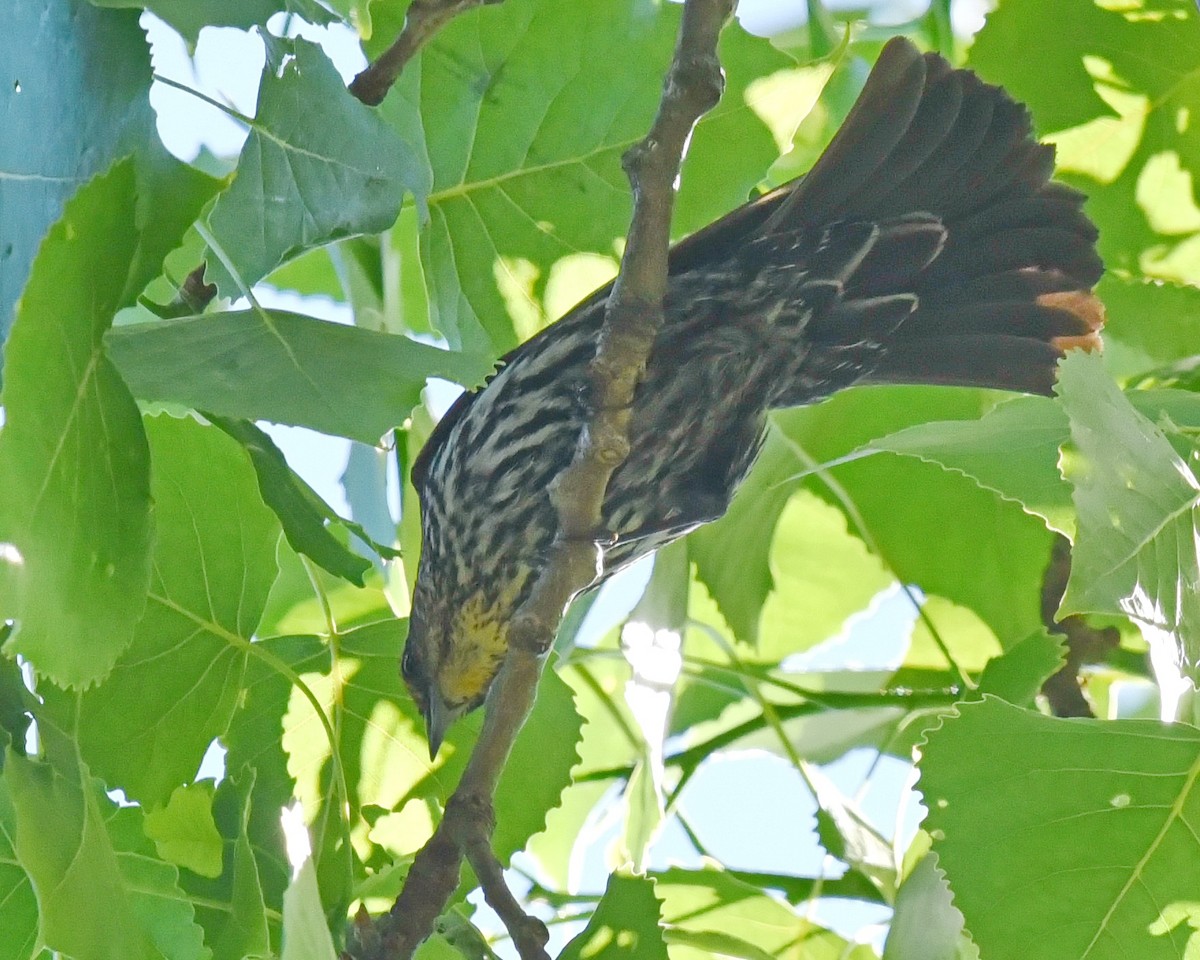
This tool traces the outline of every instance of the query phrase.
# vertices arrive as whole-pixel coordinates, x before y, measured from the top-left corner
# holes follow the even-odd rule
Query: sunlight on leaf
[[[106,682],[75,697],[45,690],[47,713],[64,729],[73,731],[97,774],[149,806],[165,803],[177,785],[191,778],[212,739],[222,734],[238,704],[252,637],[275,574],[275,549],[279,534],[278,522],[259,497],[253,472],[237,444],[215,428],[203,426],[193,420],[163,416],[146,419],[154,467],[153,486],[158,531],[149,603],[131,644]]]
[[[1116,4],[1094,0],[1060,0],[1054,9],[1059,22],[1072,25],[1064,30],[1045,29],[1045,5],[1038,0],[1009,0],[992,13],[971,49],[970,63],[990,79],[1001,82],[1031,109],[1039,130],[1053,135],[1065,179],[1089,192],[1088,212],[1100,229],[1099,251],[1110,269],[1194,283],[1200,275],[1200,240],[1195,219],[1182,215],[1195,209],[1195,177],[1200,171],[1200,124],[1196,123],[1200,84],[1193,53],[1200,42],[1200,13],[1192,0],[1161,0]],[[1176,165],[1179,174],[1163,177],[1165,163]]]
[[[212,815],[214,787],[210,781],[176,787],[166,805],[147,812],[145,818],[145,834],[153,841],[160,856],[169,862],[186,867],[203,876],[218,877],[222,870],[222,842]]]
[[[376,113],[353,98],[321,48],[307,40],[286,41],[294,54],[277,77],[269,63],[265,68],[257,110],[232,186],[219,197],[208,222],[239,279],[250,287],[289,257],[334,239],[385,230],[396,220],[405,193],[413,193],[421,203],[429,187],[412,147],[381,121]],[[221,258],[210,253],[205,279],[216,284],[223,295],[235,297],[242,291]]]
[[[1191,954],[1192,927],[1181,919],[1179,905],[1194,902],[1200,819],[1200,730],[1145,721],[1110,722],[1055,719],[989,699],[962,707],[931,734],[922,754],[920,787],[929,813],[926,825],[972,937],[988,960],[1107,960],[1135,956],[1142,960],[1174,960]]]
[[[427,377],[440,377],[469,385],[480,382],[491,366],[477,355],[449,352],[402,337],[336,324],[289,312],[246,310],[129,325],[114,330],[106,340],[115,362],[140,399],[179,403],[225,416],[302,426],[376,445],[384,434],[403,423],[419,400]]]
[[[175,885],[174,869],[138,847],[149,845],[139,828],[140,811],[116,809],[82,767],[67,772],[9,753],[4,772],[15,812],[17,861],[27,870],[38,897],[41,942],[69,956],[110,957],[112,944],[121,944],[121,955],[132,960],[157,960],[165,955],[197,960],[205,957],[200,928],[194,925],[191,908]],[[165,894],[173,886],[176,902],[172,911],[157,911],[142,899],[142,887]]]
[[[585,930],[571,941],[560,955],[559,960],[617,960],[623,958],[642,960],[667,960],[667,951],[659,919],[660,904],[655,895],[655,883],[644,877],[615,873],[609,877],[606,890]]]
[[[579,252],[611,256],[614,241],[626,232],[630,208],[628,185],[620,166],[621,153],[644,134],[658,102],[660,79],[674,44],[680,10],[676,4],[645,6],[610,0],[574,6],[539,0],[486,8],[452,22],[429,45],[400,80],[383,112],[407,140],[417,141],[414,118],[399,108],[405,101],[419,109],[425,152],[433,177],[429,227],[420,240],[433,324],[452,345],[499,355],[549,312],[540,308],[553,262]],[[676,234],[691,232],[743,201],[778,154],[771,130],[745,103],[746,85],[754,78],[793,66],[791,59],[733,24],[722,36],[721,53],[729,84],[723,102],[700,123],[690,145],[675,217]],[[799,122],[812,100],[776,89],[756,93],[779,135]],[[384,43],[380,30],[367,55],[378,55]],[[517,317],[510,317],[505,304],[522,304]],[[515,279],[508,269],[513,264],[524,265]]]
[[[135,227],[135,173],[129,160],[89,183],[73,198],[39,250],[6,351],[5,425],[0,437],[0,543],[10,543],[22,557],[20,565],[0,564],[0,617],[17,619],[19,627],[5,645],[6,652],[26,657],[62,686],[86,685],[104,677],[131,640],[146,599],[153,534],[147,443],[135,402],[104,350],[102,339],[119,304],[139,240]]]
[[[665,934],[675,953],[675,945],[686,947],[694,943],[701,953],[689,951],[682,956],[696,958],[710,955],[709,950],[759,960],[865,960],[874,953],[865,947],[854,948],[841,937],[801,916],[773,896],[718,869],[709,867],[695,870],[676,868],[652,873],[655,893],[662,902],[662,915],[667,927]],[[751,951],[741,953],[730,950],[739,943],[751,946]]]
[[[1070,578],[1059,615],[1086,612],[1123,613],[1169,635],[1173,654],[1193,675],[1200,660],[1200,565],[1197,524],[1200,519],[1200,483],[1192,472],[1197,460],[1194,450],[1185,463],[1161,429],[1132,407],[1105,372],[1099,357],[1075,352],[1062,363],[1058,389],[1071,425],[1072,446],[1063,460],[1063,474],[1072,482],[1079,523]]]

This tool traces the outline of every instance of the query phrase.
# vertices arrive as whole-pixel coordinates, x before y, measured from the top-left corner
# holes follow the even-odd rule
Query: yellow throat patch
[[[454,706],[475,701],[481,696],[494,677],[507,651],[509,619],[514,612],[513,603],[525,580],[523,575],[508,585],[497,600],[489,604],[482,593],[473,594],[460,608],[453,622],[450,647],[438,670],[438,681],[441,692],[447,704]]]

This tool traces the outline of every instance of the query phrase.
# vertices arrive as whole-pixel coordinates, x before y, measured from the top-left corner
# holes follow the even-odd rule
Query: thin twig
[[[1081,678],[1081,669],[1085,664],[1103,662],[1109,653],[1119,647],[1120,635],[1116,627],[1094,628],[1079,615],[1069,616],[1057,622],[1055,618],[1070,576],[1071,562],[1071,545],[1065,536],[1056,535],[1050,560],[1043,577],[1041,608],[1043,622],[1049,633],[1065,636],[1066,657],[1062,668],[1044,682],[1041,690],[1048,700],[1053,714],[1060,717],[1094,717],[1091,705],[1084,693]]]
[[[475,7],[502,2],[502,0],[413,0],[406,13],[404,25],[395,42],[379,57],[355,77],[349,88],[350,92],[365,105],[375,106],[381,103],[398,78],[406,64],[437,31],[456,16]]]
[[[202,313],[216,296],[218,291],[216,285],[206,282],[204,278],[206,267],[206,262],[202,261],[200,265],[193,269],[187,276],[179,288],[178,301],[195,313]]]
[[[490,829],[486,832],[475,829],[470,831],[468,836],[461,838],[461,844],[483,890],[486,901],[501,919],[511,938],[521,960],[550,960],[545,948],[549,938],[547,927],[540,919],[526,914],[504,880],[503,870],[490,845]]]
[[[390,960],[408,958],[428,933],[456,887],[462,855],[468,851],[477,875],[489,885],[515,942],[527,944],[540,935],[535,922],[494,889],[501,868],[491,849],[492,797],[513,743],[533,704],[542,665],[569,599],[595,581],[602,558],[596,545],[602,531],[601,510],[610,477],[629,453],[629,422],[635,392],[663,319],[674,186],[686,144],[696,121],[717,103],[724,83],[715,47],[721,30],[733,11],[734,0],[686,0],[678,41],[656,118],[647,136],[624,155],[623,163],[633,189],[634,211],[621,270],[608,301],[597,353],[591,367],[593,407],[589,427],[582,433],[574,460],[556,482],[551,496],[559,515],[559,533],[530,596],[508,625],[509,652],[488,698],[484,725],[461,780],[432,839],[417,855],[399,898],[381,925],[380,950],[369,957]],[[419,12],[452,7],[456,13],[466,1],[450,5],[416,1],[410,11],[406,33]],[[401,65],[406,55],[394,55]]]

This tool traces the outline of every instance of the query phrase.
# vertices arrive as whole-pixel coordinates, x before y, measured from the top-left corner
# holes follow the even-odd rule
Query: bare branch
[[[622,158],[633,190],[634,211],[621,270],[608,301],[597,354],[591,366],[593,408],[590,427],[582,433],[573,462],[559,477],[551,496],[559,515],[559,533],[530,596],[509,625],[509,652],[489,695],[482,732],[438,830],[414,861],[403,891],[380,929],[380,951],[361,955],[366,960],[407,959],[428,933],[456,887],[462,855],[467,853],[492,905],[501,916],[525,960],[545,958],[543,925],[523,912],[503,884],[501,867],[489,847],[493,823],[492,797],[511,748],[532,707],[542,666],[569,600],[596,580],[604,538],[601,510],[609,480],[629,452],[629,424],[634,395],[662,322],[675,182],[686,144],[698,119],[718,102],[724,83],[715,47],[721,30],[732,13],[735,0],[686,0],[679,38],[655,120],[648,135]],[[410,22],[419,7],[445,7],[430,0],[416,0],[410,11]]]
[[[202,263],[189,273],[180,287],[178,296],[180,301],[196,313],[201,313],[216,296],[218,288],[213,284],[205,282],[204,277],[206,264]]]
[[[396,81],[407,63],[438,30],[459,14],[479,6],[499,3],[503,0],[413,0],[407,11],[404,25],[395,42],[379,57],[355,77],[349,88],[350,92],[363,103],[373,107],[380,104]]]
[[[1114,627],[1094,628],[1078,615],[1069,616],[1060,621],[1054,619],[1065,591],[1071,568],[1071,546],[1065,536],[1056,535],[1050,560],[1043,577],[1041,604],[1043,622],[1049,633],[1065,635],[1067,655],[1063,667],[1043,683],[1042,692],[1048,699],[1053,715],[1061,717],[1090,717],[1094,715],[1081,683],[1081,669],[1085,664],[1103,662],[1109,654],[1119,646],[1120,632]]]
[[[490,845],[493,813],[489,801],[478,813],[476,817],[466,822],[473,825],[458,840],[481,885],[487,902],[501,919],[512,938],[521,960],[550,960],[544,948],[549,939],[549,932],[542,921],[525,913],[507,886],[503,876],[503,870]],[[474,824],[486,823],[486,830],[477,829]]]

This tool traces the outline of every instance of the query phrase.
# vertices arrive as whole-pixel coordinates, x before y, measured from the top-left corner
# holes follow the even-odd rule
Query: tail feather
[[[1095,242],[1098,232],[1080,209],[1078,198],[1054,196],[1047,191],[1036,195],[1018,195],[991,205],[958,223],[956,232],[962,239],[980,237],[1014,228],[1035,227],[1047,223],[1052,223],[1077,235],[1090,244]]]
[[[923,213],[918,213],[886,223],[876,243],[871,249],[853,278],[850,294],[855,297],[875,297],[899,290],[914,290],[918,278],[943,252],[947,237],[946,230],[938,219]]]
[[[824,236],[837,231],[828,224],[873,224],[877,235],[843,283],[842,297],[809,321],[808,336],[815,347],[793,372],[795,380],[774,398],[779,405],[800,403],[851,382],[845,359],[851,356],[863,365],[857,372],[859,382],[959,384],[1041,392],[1052,390],[1057,360],[1068,347],[1098,348],[1104,309],[1089,291],[1104,270],[1095,247],[1098,232],[1083,212],[1083,194],[1052,181],[1054,150],[1033,140],[1028,112],[999,89],[931,54],[922,55],[907,40],[890,41],[843,128],[807,177],[763,199],[775,205],[760,227],[760,240],[821,229]],[[906,296],[911,309],[901,315]]]
[[[963,336],[979,335],[984,336],[1001,329],[1007,335],[1050,342],[1057,338],[1077,335],[1079,324],[1077,316],[1071,309],[1039,303],[1035,300],[986,300],[971,303],[929,307],[916,311],[908,323],[906,340],[936,339],[940,331],[952,326]]]
[[[782,188],[789,194],[768,221],[765,232],[772,233],[788,223],[824,224],[844,218],[856,195],[880,169],[909,130],[920,105],[927,78],[927,65],[920,56],[910,56],[915,49],[911,44],[892,41],[884,48],[859,99],[834,139],[814,166],[795,186]]]
[[[964,281],[960,284],[947,286],[941,290],[937,303],[942,307],[980,303],[1026,302],[1035,300],[1044,294],[1059,293],[1078,289],[1078,283],[1071,275],[1059,270],[1042,270],[1019,269],[1005,272],[993,273]]]
[[[1095,255],[1092,241],[1056,224],[1014,228],[980,237],[965,237],[961,243],[951,229],[945,251],[921,278],[922,292],[936,297],[939,286],[946,286],[972,279],[1022,269],[1040,269],[1041,265],[1053,263],[1055,268],[1074,278],[1089,270]]]
[[[916,339],[897,341],[883,356],[868,382],[992,387],[1030,393],[1051,394],[1055,383],[1056,365],[1063,352],[1053,344],[1037,339],[1004,334],[962,335],[951,341],[943,338],[920,340]]]
[[[1104,270],[1095,248],[1097,232],[1083,211],[1084,195],[1051,179],[1055,150],[1034,140],[1029,112],[1001,90],[898,37],[887,44],[842,128],[808,174],[744,206],[675,246],[670,260],[673,275],[725,266],[732,255],[741,258],[749,275],[772,280],[770,292],[793,300],[775,311],[779,347],[791,352],[769,397],[772,407],[809,403],[853,383],[934,383],[1051,392],[1058,358],[1069,348],[1099,349],[1104,308],[1090,291]]]

